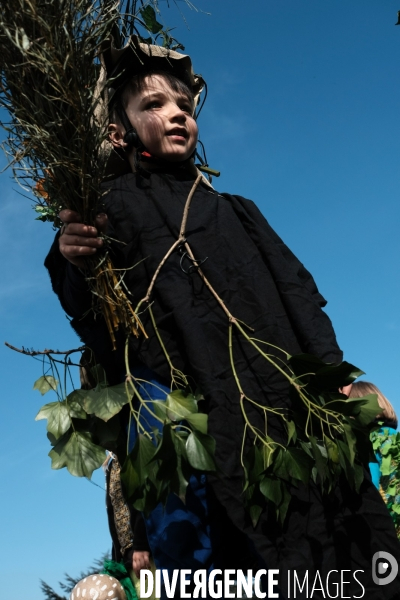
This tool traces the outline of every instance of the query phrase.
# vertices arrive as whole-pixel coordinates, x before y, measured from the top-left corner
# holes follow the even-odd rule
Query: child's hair
[[[369,394],[377,394],[379,406],[382,408],[382,414],[386,422],[394,425],[393,429],[397,429],[398,421],[394,408],[390,402],[374,384],[364,381],[359,381],[352,384],[351,390],[349,394],[349,398],[359,398]]]
[[[146,78],[156,75],[164,78],[173,91],[185,95],[191,103],[194,111],[194,95],[192,91],[186,83],[168,71],[147,71],[136,75],[129,79],[122,89],[117,91],[112,103],[113,104],[110,116],[111,122],[120,122],[120,107],[126,109],[128,105],[130,97],[145,89],[146,85]]]

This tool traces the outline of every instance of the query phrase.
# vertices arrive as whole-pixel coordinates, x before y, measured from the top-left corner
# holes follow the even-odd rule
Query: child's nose
[[[170,104],[172,104],[170,114],[170,118],[176,120],[180,120],[185,121],[187,117],[187,115],[185,111],[180,108],[177,104],[173,103]]]

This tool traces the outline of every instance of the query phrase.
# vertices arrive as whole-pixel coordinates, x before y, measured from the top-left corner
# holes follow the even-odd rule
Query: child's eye
[[[192,115],[192,106],[189,104],[185,103],[180,106],[180,109],[184,112],[188,113],[188,114]]]
[[[146,110],[149,110],[159,108],[161,107],[161,103],[158,101],[150,101],[146,106]]]

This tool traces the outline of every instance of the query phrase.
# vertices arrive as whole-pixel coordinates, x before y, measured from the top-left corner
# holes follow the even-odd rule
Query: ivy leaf
[[[352,382],[358,377],[364,373],[356,367],[344,361],[339,365],[326,363],[320,359],[310,354],[299,354],[290,357],[288,361],[298,379],[302,380],[306,376],[308,376],[304,382],[310,381],[314,387],[322,391],[327,391],[335,389]]]
[[[200,413],[196,413],[198,414],[193,414],[189,415],[186,417],[186,421],[195,429],[199,431],[204,434],[207,434],[208,426],[208,415]]]
[[[153,460],[156,450],[156,448],[148,438],[142,434],[139,434],[133,449],[126,459],[121,470],[121,480],[128,499],[134,497],[137,490],[145,484],[148,473],[148,465]]]
[[[272,439],[267,436],[266,435],[267,441],[271,442],[271,444],[267,446],[268,445],[263,444],[261,448],[262,455],[263,459],[263,464],[264,470],[271,466],[273,460],[273,456],[276,449],[276,445],[274,444]]]
[[[94,390],[85,391],[85,397],[83,401],[83,406],[88,414],[93,414],[106,422],[118,413],[119,413],[123,406],[128,403],[129,399],[126,392],[125,384],[123,383],[117,385]]]
[[[265,499],[259,488],[259,485],[253,484],[246,490],[245,495],[245,500],[253,526],[256,527],[264,506],[265,506]]]
[[[326,447],[329,459],[334,463],[337,464],[339,463],[339,452],[336,443],[326,436],[324,436],[324,440],[325,446]]]
[[[162,480],[169,484],[175,476],[178,464],[178,461],[176,449],[174,442],[175,433],[171,423],[167,423],[163,429],[161,441],[153,457],[153,461],[159,460],[160,462],[157,474],[157,479]]]
[[[296,427],[294,422],[290,420],[286,422],[286,424],[288,432],[288,445],[290,442],[292,438],[295,443],[296,441],[297,436],[296,431]]]
[[[359,414],[363,405],[365,404],[365,399],[355,398],[346,398],[344,395],[343,398],[330,401],[325,404],[325,408],[339,413],[345,415],[353,416]]]
[[[350,450],[347,444],[338,438],[337,443],[339,454],[339,461],[340,465],[345,473],[348,481],[351,487],[354,488],[356,484],[356,480],[354,466],[351,465],[350,460]]]
[[[327,365],[321,368],[317,371],[313,380],[313,385],[320,390],[325,391],[333,390],[345,385],[352,383],[355,379],[364,374],[365,373],[353,365],[345,361],[338,365]]]
[[[310,440],[311,447],[316,469],[321,480],[323,482],[327,474],[327,468],[326,461],[323,456],[321,447],[319,446],[315,437],[310,436],[309,440]]]
[[[34,384],[33,389],[39,390],[42,396],[51,390],[55,391],[57,388],[59,382],[52,376],[48,375],[44,375],[39,378]]]
[[[186,441],[179,433],[175,431],[175,435],[173,437],[173,442],[175,447],[177,458],[177,469],[171,483],[171,489],[185,504],[186,492],[190,477],[190,469],[187,462]]]
[[[265,469],[264,465],[263,454],[262,450],[257,446],[253,445],[246,454],[244,462],[246,481],[247,485],[252,485],[259,481]]]
[[[261,514],[262,513],[263,507],[257,504],[251,504],[250,507],[249,511],[251,520],[254,528],[255,527],[256,527]]]
[[[360,411],[356,419],[358,423],[362,426],[366,426],[375,421],[377,415],[383,411],[379,405],[376,394],[369,394],[364,397],[365,403],[360,407]]]
[[[291,356],[288,360],[288,362],[297,377],[301,377],[305,374],[315,374],[318,370],[327,365],[327,363],[325,363],[320,359],[313,355],[304,353]]]
[[[108,450],[114,450],[116,445],[121,428],[120,423],[118,417],[115,417],[106,422],[96,417],[91,417],[93,420],[93,431],[94,439],[98,445]]]
[[[359,493],[361,485],[364,479],[364,469],[362,465],[354,464],[354,470],[355,490],[358,494]]]
[[[283,463],[290,477],[301,481],[306,484],[309,482],[312,465],[311,459],[299,448],[288,448],[283,454]]]
[[[260,484],[260,490],[264,496],[278,507],[283,499],[282,486],[281,482],[279,479],[265,476]]]
[[[283,497],[280,505],[278,509],[279,520],[283,526],[283,522],[284,523],[289,505],[290,504],[291,496],[285,484],[282,484],[281,488],[282,490]]]
[[[72,423],[68,409],[65,401],[60,402],[56,401],[42,406],[35,418],[36,421],[44,419],[47,419],[47,431],[57,440],[71,427]]]
[[[185,419],[190,415],[198,413],[198,408],[196,398],[191,393],[185,394],[183,390],[175,390],[168,395],[165,403],[168,410],[168,417],[173,421],[179,421]]]
[[[353,467],[356,454],[356,444],[357,440],[352,428],[349,424],[343,424],[343,427],[349,450],[349,460],[351,467],[352,465]]]
[[[168,418],[167,413],[168,408],[167,410],[166,402],[163,400],[154,400],[152,403],[152,407],[155,414],[161,419],[165,422]]]
[[[154,9],[148,4],[146,7],[139,10],[144,22],[147,29],[153,34],[157,34],[161,30],[163,26],[156,20],[156,14]]]
[[[92,442],[90,435],[86,432],[79,432],[70,430],[60,438],[54,448],[50,451],[49,455],[52,460],[52,469],[59,469],[66,467],[71,474],[78,477],[86,477],[90,479],[94,470],[98,468],[103,464],[105,457],[105,450]]]
[[[199,431],[195,431],[190,434],[186,442],[186,448],[188,460],[191,466],[196,469],[203,471],[215,471],[216,468],[214,460],[215,446],[215,441],[211,436],[204,434]]]

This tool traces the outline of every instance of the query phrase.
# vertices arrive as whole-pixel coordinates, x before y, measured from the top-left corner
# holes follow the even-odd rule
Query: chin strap
[[[146,150],[136,130],[132,125],[127,115],[125,110],[120,102],[118,102],[115,109],[125,130],[125,134],[123,140],[127,145],[126,151],[129,152],[134,148],[138,151]]]

